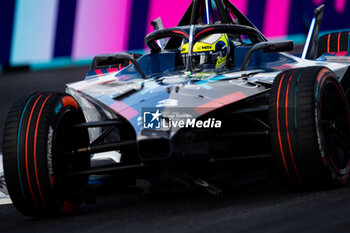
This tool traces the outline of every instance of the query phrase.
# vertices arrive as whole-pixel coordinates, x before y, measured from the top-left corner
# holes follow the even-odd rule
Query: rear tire
[[[310,68],[289,70],[278,75],[275,79],[271,91],[269,116],[271,137],[275,160],[280,173],[284,179],[291,187],[296,188],[310,189],[319,188],[332,188],[342,186],[346,181],[349,175],[350,155],[350,114],[347,102],[341,87],[333,72],[323,67],[308,67]]]
[[[84,115],[74,98],[66,94],[54,93],[36,93],[20,99],[11,107],[5,125],[3,144],[4,173],[9,193],[14,205],[22,214],[30,216],[47,216],[74,212],[79,206],[83,199],[83,192],[87,184],[88,176],[72,177],[67,177],[66,173],[71,170],[86,169],[90,167],[90,155],[69,158],[64,152],[89,145],[88,133],[86,129],[73,129],[72,125],[85,122]]]
[[[350,51],[350,42],[349,44],[350,38],[350,32],[346,31],[342,32],[337,32],[326,34],[322,36],[319,38],[317,56],[318,57],[325,53],[342,52],[346,52]]]

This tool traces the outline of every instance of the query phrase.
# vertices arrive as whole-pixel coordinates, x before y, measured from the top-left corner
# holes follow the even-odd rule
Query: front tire
[[[307,189],[322,188],[333,188],[342,186],[348,178],[350,165],[350,115],[347,101],[340,85],[333,72],[324,67],[308,67],[310,68],[288,70],[278,75],[274,81],[271,92],[269,116],[270,120],[270,132],[275,160],[279,169],[280,173],[284,179],[291,187]]]
[[[72,177],[66,177],[68,171],[90,168],[90,157],[86,155],[82,157],[69,157],[64,153],[70,150],[89,145],[88,133],[86,129],[77,129],[71,126],[85,122],[84,115],[74,98],[66,94],[54,93],[36,93],[19,99],[11,108],[6,121],[3,142],[3,158],[5,179],[10,196],[14,205],[22,214],[30,216],[47,216],[74,212],[79,206],[83,199],[83,192],[87,184],[88,176]]]

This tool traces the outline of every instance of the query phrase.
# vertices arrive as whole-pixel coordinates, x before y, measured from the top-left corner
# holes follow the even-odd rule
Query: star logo
[[[159,117],[161,116],[161,112],[160,114],[159,110],[158,108],[156,112],[151,114],[153,117],[151,121],[152,122],[155,120],[159,121]]]

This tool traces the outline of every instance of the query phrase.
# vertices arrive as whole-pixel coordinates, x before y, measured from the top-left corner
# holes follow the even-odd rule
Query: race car
[[[220,196],[223,190],[213,183],[216,178],[224,176],[228,172],[275,167],[281,179],[292,189],[324,189],[340,187],[346,183],[349,173],[350,149],[350,134],[349,89],[350,85],[349,56],[349,32],[334,33],[318,36],[325,6],[316,9],[302,56],[298,57],[285,52],[293,50],[293,41],[270,41],[228,0],[193,0],[177,27],[156,30],[145,37],[145,42],[151,51],[143,55],[125,53],[96,56],[85,79],[79,82],[67,84],[66,93],[37,92],[19,99],[10,109],[5,126],[3,144],[3,159],[6,184],[14,205],[22,214],[30,216],[49,216],[74,212],[89,195],[89,176],[107,174],[123,183],[148,188],[155,184],[170,189],[198,188]],[[110,163],[96,164],[90,162],[102,157],[110,158]]]

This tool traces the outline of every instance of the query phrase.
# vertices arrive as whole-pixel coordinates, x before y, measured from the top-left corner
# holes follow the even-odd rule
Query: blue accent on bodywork
[[[265,53],[262,51],[257,51],[253,53],[251,59],[245,72],[240,72],[240,68],[247,53],[251,48],[251,46],[243,45],[234,48],[234,60],[235,66],[229,69],[225,69],[215,72],[215,70],[204,70],[200,72],[186,73],[184,66],[181,66],[181,59],[179,51],[166,51],[156,54],[148,54],[144,55],[138,59],[138,63],[146,75],[146,80],[142,78],[133,64],[132,64],[115,74],[116,82],[94,87],[83,92],[108,106],[114,105],[118,100],[125,104],[125,108],[114,110],[119,114],[126,117],[135,130],[136,135],[142,134],[142,113],[144,108],[156,108],[157,104],[164,100],[173,99],[176,101],[176,106],[182,108],[191,108],[196,116],[201,114],[192,109],[198,107],[234,92],[243,92],[246,97],[250,96],[265,90],[266,86],[256,86],[256,88],[246,88],[245,86],[233,85],[230,80],[240,78],[243,73],[250,73],[254,72],[253,76],[259,73],[274,72],[279,71],[287,64],[299,64],[298,60],[282,53]],[[92,82],[97,77],[94,71],[88,74],[94,74],[91,78]],[[276,73],[271,75],[272,82]],[[103,77],[97,78],[102,81]],[[130,115],[128,111],[134,112]],[[186,100],[190,97],[191,101]],[[90,80],[89,76],[86,80]],[[130,106],[131,110],[126,106]]]
[[[106,105],[110,106],[111,105],[116,101],[109,96],[105,95],[104,95],[99,98],[97,99],[102,102]]]
[[[93,70],[89,70],[85,78],[85,80],[88,79],[94,78],[90,76],[95,76],[98,74]]]
[[[200,82],[203,82],[198,84],[198,83],[196,84],[201,85],[199,86],[208,90],[212,89],[212,87],[206,83],[202,81]]]
[[[228,49],[226,45],[223,41],[218,41],[215,46],[215,51],[222,51],[222,57],[225,57],[227,53]]]
[[[105,177],[89,177],[88,184],[91,185],[101,184],[108,183],[107,180],[110,180]]]
[[[181,63],[178,50],[173,52],[165,52],[154,54],[147,54],[143,56],[137,60],[141,68],[148,77],[156,77],[164,74],[169,75],[172,73],[180,73],[185,71],[185,67],[176,63]],[[295,63],[297,62],[293,59],[280,53],[265,53],[262,51],[255,51],[252,55],[247,67],[247,69],[264,69],[268,71],[274,70],[270,67],[278,67],[287,64]],[[250,46],[239,46],[235,48],[234,57],[234,67],[231,71],[239,71],[242,64],[246,55],[251,48]],[[135,65],[130,65],[119,72],[117,77],[125,75],[126,77],[135,78],[141,78],[140,74],[136,70]]]
[[[89,70],[85,78],[85,80],[86,80],[97,77],[97,74],[95,70]],[[102,72],[101,73],[105,75],[110,74],[114,72],[118,72],[118,70],[111,72],[108,71],[108,69],[98,69]]]
[[[163,53],[153,54],[148,54],[143,56],[137,60],[141,68],[144,72],[147,75],[160,73],[171,72],[175,71],[174,66],[175,68],[176,53],[174,52],[161,52]],[[133,64],[123,69],[120,73],[120,75],[124,75],[128,76],[131,74],[135,75],[136,70]]]
[[[228,78],[223,75],[217,75],[219,76],[214,76],[214,77],[203,80],[202,80],[194,83],[198,85],[199,85],[204,88],[208,89],[212,89],[212,88],[208,83],[219,81]]]
[[[145,86],[144,90],[141,91],[140,94],[143,95],[148,93],[152,90],[160,86],[158,85],[160,84],[158,84],[154,82],[149,82],[144,84]]]
[[[347,59],[345,60],[349,61],[350,55],[350,51],[349,51],[343,56],[338,56],[336,52],[330,53],[326,53],[322,54],[319,58],[316,59],[316,61],[323,62],[325,63],[318,63],[318,65],[327,65],[327,62],[336,62],[326,58],[330,57],[329,58],[333,57],[341,59]]]
[[[253,69],[260,69],[273,70],[273,67],[278,67],[287,64],[295,63],[297,62],[293,59],[288,57],[280,53],[266,53],[260,50],[254,52],[251,57],[247,66],[246,70]],[[252,47],[236,47],[235,49],[234,60],[235,70],[239,70],[243,63],[245,57],[248,52],[251,48]]]

